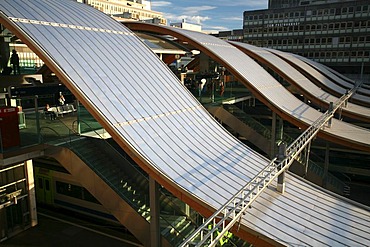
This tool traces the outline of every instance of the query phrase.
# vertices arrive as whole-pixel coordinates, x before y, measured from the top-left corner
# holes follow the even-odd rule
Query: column
[[[0,37],[0,54],[2,58],[1,60],[0,69],[3,69],[8,66],[8,63],[10,55],[10,51],[9,42],[8,43],[5,39],[5,37]]]
[[[330,146],[329,142],[326,143],[325,158],[324,170],[323,181],[323,187],[326,188],[327,186],[328,168],[329,170],[330,156],[329,158],[330,152]]]
[[[333,111],[333,102],[330,102],[329,107],[329,112]],[[330,128],[332,124],[332,118],[330,118],[328,122],[328,127]]]
[[[35,185],[33,169],[33,164],[32,160],[28,160],[26,161],[25,162],[25,172],[28,190],[29,203],[29,207],[30,217],[31,227],[36,226],[38,222],[37,215],[36,200],[35,189]]]
[[[285,191],[285,171],[284,171],[278,176],[277,187],[277,191],[283,194]],[[278,163],[279,161],[279,163],[285,159],[287,155],[286,150],[287,146],[286,143],[282,142],[279,146]],[[285,161],[280,168],[280,169],[284,167],[286,163]]]
[[[150,176],[149,177],[149,184],[150,204],[150,214],[151,218],[150,223],[150,232],[151,246],[155,247],[156,246],[161,246],[160,241],[160,229],[159,218],[160,214],[159,193],[159,187],[157,182]]]
[[[272,112],[272,116],[271,133],[271,141],[270,154],[270,158],[273,158],[275,156],[276,152],[275,153],[276,139],[276,113],[274,112]]]

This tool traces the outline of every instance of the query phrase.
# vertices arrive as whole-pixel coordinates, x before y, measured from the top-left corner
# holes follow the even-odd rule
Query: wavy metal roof
[[[321,102],[325,102],[327,106],[331,102],[335,102],[340,99],[326,92],[317,86],[313,83],[306,77],[283,59],[269,51],[263,48],[258,47],[250,45],[245,43],[235,42],[231,42],[232,44],[241,49],[249,54],[253,55],[254,58],[260,61],[266,61],[272,69],[279,72],[286,78],[292,82],[299,87],[301,91],[306,92],[310,95],[317,99]],[[348,113],[349,116],[357,117],[366,121],[370,121],[370,108],[369,108],[348,102],[347,107],[343,107],[343,114]],[[279,52],[280,56],[283,56],[284,52]]]
[[[350,82],[349,83],[350,79],[344,79],[339,73],[332,69],[331,69],[324,65],[316,62],[310,59],[295,54],[293,55],[299,59],[300,59],[308,64],[334,82],[344,88],[350,88],[354,86],[355,82]],[[369,97],[370,95],[370,90],[361,87],[358,89],[358,93],[363,94]]]
[[[1,0],[0,5],[0,21],[34,50],[125,150],[131,154],[143,169],[177,196],[204,213],[217,208],[269,162],[233,137],[216,122],[170,71],[163,62],[129,30],[106,15],[88,6],[65,0]],[[258,237],[249,241],[261,244],[305,245],[324,246],[348,246],[361,245],[370,241],[370,210],[359,207],[288,174],[287,178],[288,182],[286,193],[282,195],[276,192],[273,186],[257,200],[250,211],[243,220],[243,229]],[[237,50],[225,44],[226,52]],[[198,37],[207,42],[209,37],[202,34]],[[244,54],[238,53],[237,60],[244,58]],[[216,47],[223,47],[223,43],[219,43]],[[261,79],[267,79],[263,74]]]
[[[328,69],[323,75],[314,68],[295,55],[290,53],[278,51],[279,50],[266,49],[281,57],[285,60],[289,62],[297,68],[305,72],[316,79],[316,81],[322,85],[324,89],[327,88],[334,92],[335,92],[341,95],[345,94],[347,90],[353,88],[354,84],[346,83],[346,86],[341,86],[335,83],[324,75],[332,74]],[[352,98],[367,105],[370,105],[370,97],[357,93],[352,96]]]
[[[261,101],[284,118],[297,125],[304,128],[310,125],[323,114],[298,99],[293,95],[272,76],[251,58],[235,47],[227,42],[212,36],[187,30],[170,27],[157,26],[143,23],[125,23],[134,30],[141,30],[173,35],[185,40],[224,66],[240,81]],[[340,144],[358,148],[363,150],[370,151],[370,130],[357,126],[335,119],[333,119],[331,128],[326,128],[319,133],[322,137]]]

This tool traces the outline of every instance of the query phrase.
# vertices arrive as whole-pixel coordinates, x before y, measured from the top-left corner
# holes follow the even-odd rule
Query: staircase
[[[102,179],[123,199],[139,214],[149,223],[150,222],[149,183],[147,176],[137,165],[130,162],[117,152],[118,145],[110,146],[107,141],[94,138],[81,138],[70,143],[68,143],[62,145],[70,149],[76,154]],[[161,210],[160,221],[160,225],[162,236],[169,242],[171,246],[175,246],[191,233],[196,227],[190,219],[180,210],[171,205],[171,199],[166,195],[162,193],[159,198]]]

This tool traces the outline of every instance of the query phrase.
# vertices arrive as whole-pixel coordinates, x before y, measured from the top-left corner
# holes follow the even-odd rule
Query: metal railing
[[[181,244],[180,247],[195,246],[215,246],[228,232],[234,225],[235,223],[239,221],[238,229],[239,229],[241,220],[246,211],[252,203],[277,177],[288,169],[295,159],[300,153],[310,142],[316,135],[324,125],[328,122],[330,127],[330,121],[334,115],[335,111],[343,105],[356,91],[360,85],[357,85],[334,103],[331,103],[328,110],[322,115],[293,142],[288,146],[284,155],[286,155],[281,161],[275,158],[247,184],[241,189],[218,210],[210,217]]]

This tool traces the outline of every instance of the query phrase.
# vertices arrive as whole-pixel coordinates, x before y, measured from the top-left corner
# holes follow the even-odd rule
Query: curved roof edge
[[[327,93],[313,83],[307,78],[292,66],[284,60],[270,51],[262,48],[253,46],[245,43],[235,42],[229,42],[243,51],[248,55],[252,57],[258,61],[266,65],[279,74],[283,78],[293,85],[298,88],[299,91],[309,99],[314,102],[321,107],[328,108],[330,101],[334,102],[340,99]],[[342,115],[365,122],[370,122],[370,108],[349,102],[347,106],[342,108]],[[282,57],[283,52],[280,52]]]
[[[234,61],[236,57],[231,57],[230,50],[227,52],[220,48],[227,46],[223,45],[210,43],[209,39],[204,37],[207,35],[202,33],[197,34],[196,32],[177,28],[138,22],[124,22],[123,24],[132,30],[141,31],[152,33],[171,35],[181,40],[183,40],[200,50],[216,61],[223,65],[240,81],[263,103],[283,118],[293,124],[303,129],[308,127],[307,119],[301,119],[297,117],[302,115],[292,115],[286,110],[284,105],[278,105],[274,102],[271,102],[271,97],[276,97],[276,90],[283,90],[281,84],[278,88],[274,86],[272,87],[268,84],[270,81],[275,79],[269,77],[250,83],[246,77],[246,72],[241,70],[241,68],[236,68]],[[333,126],[339,125],[336,131],[327,127],[324,131],[319,132],[318,136],[331,142],[345,146],[368,152],[370,152],[370,130],[362,128],[333,119]],[[320,114],[317,111],[301,102],[299,108],[306,108],[304,109],[299,109],[304,115],[309,110],[311,115],[317,113],[315,119],[308,119],[312,122],[316,120]],[[270,94],[270,98],[266,97],[266,94],[259,90],[260,88],[268,90],[274,88],[274,92],[267,92]],[[355,138],[353,135],[345,134],[347,132],[358,133]],[[347,126],[352,129],[348,131],[343,131]],[[190,35],[195,35],[200,40],[194,40],[196,39]],[[216,53],[211,49],[219,49]],[[238,49],[230,44],[226,43],[235,49]],[[293,99],[300,101],[292,95]],[[363,139],[359,142],[357,138]],[[265,70],[264,72],[270,76]],[[253,75],[252,71],[249,75]],[[250,63],[246,66],[249,67]],[[261,83],[264,85],[259,86]],[[340,136],[344,134],[346,136]],[[248,56],[243,53],[246,57]]]

